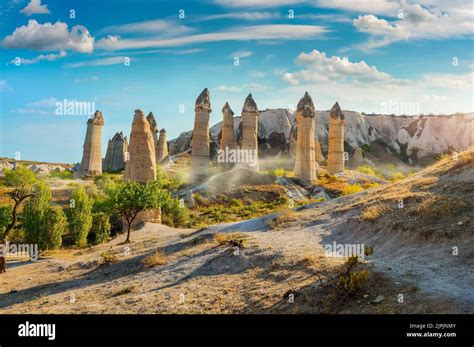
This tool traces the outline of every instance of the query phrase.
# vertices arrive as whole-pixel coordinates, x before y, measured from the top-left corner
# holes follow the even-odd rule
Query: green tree
[[[161,184],[156,181],[144,184],[136,182],[123,182],[114,189],[108,190],[110,205],[127,223],[127,237],[125,242],[129,242],[131,227],[138,213],[148,210],[159,208],[168,202],[170,197],[169,193],[161,189]]]
[[[48,207],[45,217],[46,221],[45,223],[46,227],[43,231],[39,236],[38,244],[40,250],[54,249],[58,249],[62,244],[62,236],[65,232],[68,224],[66,216],[64,212],[59,206]]]
[[[23,165],[18,165],[13,169],[6,169],[4,176],[4,184],[12,189],[8,194],[13,201],[13,207],[11,210],[12,215],[10,221],[6,226],[2,236],[2,243],[5,247],[7,245],[8,237],[15,226],[17,222],[19,208],[24,201],[34,195],[33,186],[36,180],[34,173]],[[5,272],[6,270],[6,260],[3,254],[0,257],[0,273]]]
[[[87,243],[87,237],[92,225],[92,206],[93,202],[85,190],[83,186],[79,186],[72,192],[71,201],[69,212],[69,228],[72,239],[77,247],[84,247]]]
[[[48,185],[44,181],[40,181],[34,185],[35,196],[28,200],[25,204],[22,215],[23,228],[25,232],[25,241],[28,243],[39,243],[40,235],[44,234],[47,228],[46,217],[52,197],[51,191]]]
[[[2,237],[6,227],[11,221],[12,215],[12,207],[9,205],[0,205],[0,238]]]
[[[93,222],[91,231],[94,235],[94,244],[98,244],[103,243],[109,241],[110,237],[111,224],[109,220],[110,216],[105,213],[93,213]]]

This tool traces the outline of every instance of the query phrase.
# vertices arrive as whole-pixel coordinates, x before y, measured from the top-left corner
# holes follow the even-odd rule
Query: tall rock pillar
[[[221,137],[220,150],[224,152],[237,149],[237,145],[235,133],[234,128],[234,113],[227,102],[226,102],[222,109],[223,118],[222,127]],[[222,163],[222,167],[228,168],[233,165],[230,163]]]
[[[128,149],[129,157],[125,167],[124,178],[125,181],[135,181],[143,184],[156,180],[156,166],[155,147],[152,133],[150,129],[150,124],[143,111],[139,109],[135,111]],[[161,223],[161,209],[154,209],[140,212],[136,217],[133,226],[143,222],[148,222]],[[123,221],[124,230],[127,230],[127,222]]]
[[[195,119],[191,145],[192,149],[191,159],[190,178],[190,182],[196,182],[210,175],[210,148],[209,123],[210,113],[212,112],[208,88],[205,88],[198,97],[195,104]]]
[[[168,152],[167,135],[166,131],[163,127],[160,131],[156,156],[157,160],[157,164],[161,162],[168,156]]]
[[[154,116],[153,112],[150,112],[146,118],[150,126],[150,130],[152,135],[155,149],[156,161],[157,164],[158,162],[158,127],[156,119]]]
[[[297,123],[296,159],[294,173],[297,178],[313,182],[317,179],[316,172],[315,140],[315,122],[316,114],[313,102],[309,94],[306,92],[304,96],[299,101],[295,115]]]
[[[258,159],[258,120],[259,114],[257,106],[251,94],[249,94],[246,99],[243,106],[242,113],[242,127],[241,156],[244,155],[249,159],[249,163],[246,163],[248,167],[253,169],[257,171],[259,170]]]
[[[325,160],[323,153],[322,155],[321,145],[319,141],[317,139],[315,142],[315,157],[317,162],[321,162]]]
[[[328,150],[327,171],[332,174],[344,171],[344,132],[345,118],[343,113],[337,101],[332,108],[329,115],[329,121]]]
[[[154,142],[149,123],[146,118],[142,110],[135,110],[135,114],[134,116],[128,149],[129,155],[124,174],[124,180],[129,180],[144,183],[156,180],[156,162]]]
[[[93,117],[87,120],[87,128],[85,141],[83,147],[83,156],[81,161],[79,173],[81,177],[88,175],[102,174],[102,156],[101,152],[102,142],[102,130],[104,123],[103,115],[100,111],[96,111]]]

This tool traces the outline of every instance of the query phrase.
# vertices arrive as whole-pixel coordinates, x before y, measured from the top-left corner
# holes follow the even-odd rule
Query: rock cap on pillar
[[[314,110],[315,108],[311,97],[307,91],[306,91],[304,95],[299,101],[297,105],[297,111],[303,112],[306,107],[309,107],[313,109]]]
[[[212,112],[209,93],[208,88],[205,88],[200,94],[197,98],[195,104],[195,112]]]
[[[233,117],[234,113],[229,104],[227,103],[229,102],[226,102],[223,107],[222,109],[222,113],[231,114]]]
[[[329,116],[333,119],[338,119],[342,121],[346,118],[345,117],[344,114],[339,105],[337,101],[333,106],[330,112]]]
[[[255,113],[259,112],[256,104],[253,98],[251,93],[249,93],[249,94],[245,100],[243,107],[242,112]]]
[[[101,111],[97,110],[96,110],[93,116],[94,117],[89,118],[87,122],[89,124],[97,125],[102,126],[104,125],[104,119]]]
[[[150,125],[150,130],[152,133],[156,133],[158,132],[158,128],[155,116],[154,116],[153,112],[150,112],[146,118]]]

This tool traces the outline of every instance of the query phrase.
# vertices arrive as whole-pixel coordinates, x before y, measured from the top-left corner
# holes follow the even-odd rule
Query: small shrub
[[[147,268],[151,268],[155,266],[159,266],[167,264],[167,261],[166,256],[161,253],[161,252],[158,251],[153,254],[144,258],[141,263]]]
[[[132,286],[126,286],[119,290],[114,294],[114,296],[118,296],[125,295],[131,293],[134,289],[136,287]]]
[[[360,192],[364,190],[359,184],[354,184],[352,185],[347,185],[343,188],[342,193],[342,195],[348,195]]]
[[[279,213],[275,218],[270,221],[270,225],[269,225],[271,229],[275,229],[279,228],[283,226],[288,222],[294,220],[294,217],[295,211],[291,209],[286,209]]]
[[[220,246],[225,245],[229,245],[235,247],[243,248],[247,246],[248,242],[248,239],[246,235],[242,233],[236,232],[232,233],[219,233],[214,235],[215,240]]]
[[[117,262],[117,260],[114,254],[110,251],[106,251],[106,252],[101,253],[101,257],[103,261],[103,263],[107,264],[111,264]]]
[[[361,212],[359,218],[364,221],[368,221],[372,222],[375,221],[388,211],[387,210],[383,205],[375,205],[367,207]]]
[[[181,203],[179,199],[171,199],[162,206],[162,223],[174,227],[186,226],[189,221],[189,212],[186,206]]]
[[[62,171],[52,172],[50,173],[50,177],[61,178],[59,179],[69,180],[74,180],[73,173],[68,170],[64,170]]]
[[[91,232],[94,236],[93,242],[95,245],[109,241],[110,237],[111,224],[109,220],[110,218],[108,214],[102,213],[95,213],[93,216],[93,221],[92,225]]]

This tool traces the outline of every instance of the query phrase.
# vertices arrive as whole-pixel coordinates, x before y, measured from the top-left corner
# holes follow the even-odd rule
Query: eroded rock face
[[[210,175],[210,148],[209,123],[210,113],[212,112],[208,88],[205,88],[198,97],[195,104],[195,119],[191,145],[192,149],[190,175],[190,181],[195,182],[201,180]]]
[[[220,150],[223,151],[233,150],[237,149],[237,144],[234,127],[234,113],[227,102],[226,102],[222,109],[223,118],[222,127],[221,137]],[[219,163],[219,166],[226,168],[232,167],[232,163]]]
[[[156,156],[157,163],[161,163],[164,159],[168,157],[168,144],[166,130],[161,128],[160,132]]]
[[[321,162],[325,160],[325,159],[322,153],[321,146],[320,142],[316,140],[315,143],[315,154],[316,160],[317,162]]]
[[[136,110],[133,120],[129,146],[129,159],[126,165],[124,176],[124,180],[129,180],[144,183],[156,180],[156,164],[155,147],[153,138],[149,123],[146,118],[142,110]]]
[[[344,171],[344,133],[345,117],[337,101],[332,108],[329,115],[329,124],[328,147],[328,152],[327,171],[332,174]]]
[[[123,136],[123,132],[117,132],[112,139],[109,140],[107,148],[106,156],[104,160],[104,164],[103,169],[106,171],[119,171],[124,169],[128,153],[128,142],[127,137]]]
[[[83,156],[81,162],[81,167],[78,173],[81,177],[88,175],[98,175],[102,174],[102,156],[101,152],[102,144],[102,130],[104,123],[103,115],[100,111],[96,111],[92,117],[87,122],[87,128],[85,141],[83,147]]]
[[[248,167],[256,171],[260,170],[259,169],[258,162],[258,122],[259,114],[257,106],[253,99],[252,94],[249,94],[246,99],[243,106],[242,113],[242,132],[241,151],[248,151],[249,155],[252,152],[255,157],[255,162],[251,163],[245,163]]]
[[[299,101],[296,112],[296,121],[298,125],[298,128],[296,144],[296,155],[294,172],[296,177],[303,180],[307,180],[313,182],[316,180],[316,168],[315,145],[315,138],[314,134],[315,130],[315,119],[316,115],[313,102],[307,91],[300,101]]]
[[[354,155],[353,159],[355,164],[359,165],[363,164],[364,159],[363,156],[362,149],[358,146],[355,148]]]
[[[153,138],[155,149],[155,155],[157,155],[158,151],[158,125],[155,117],[153,113],[154,112],[150,112],[146,118],[150,126],[150,130]],[[156,157],[156,161],[158,164],[158,157]]]

